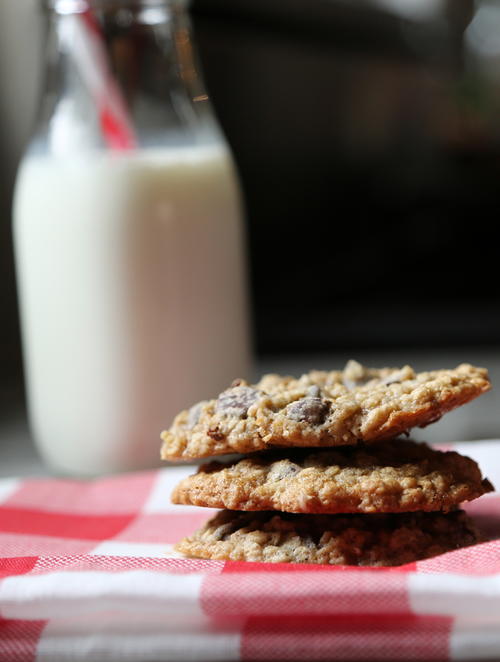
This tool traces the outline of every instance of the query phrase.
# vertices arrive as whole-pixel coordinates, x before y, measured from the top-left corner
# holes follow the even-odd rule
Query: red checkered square
[[[248,616],[255,615],[278,615],[307,614],[384,613],[411,613],[408,598],[406,575],[399,573],[382,574],[375,572],[367,573],[354,570],[342,573],[335,573],[331,582],[324,573],[310,572],[308,566],[303,566],[300,577],[292,573],[290,577],[281,572],[245,573],[235,573],[210,576],[204,582],[201,597],[201,603],[205,612],[214,616],[232,613]],[[301,581],[294,581],[295,576]]]
[[[28,573],[32,571],[38,560],[38,556],[20,556],[18,557],[11,557],[3,559],[0,558],[0,579],[3,577],[14,576]]]
[[[132,570],[144,570],[162,573],[188,574],[201,572],[206,575],[217,574],[221,572],[224,566],[224,561],[177,558],[154,558],[118,557],[91,555],[76,555],[60,557],[39,557],[29,572],[33,575],[64,571],[70,571],[80,572],[84,571],[95,572],[122,572]]]
[[[419,572],[432,573],[438,573],[443,572],[470,575],[485,575],[500,574],[500,540],[493,541],[458,550],[423,561],[417,563],[417,568]]]
[[[200,508],[199,511],[183,513],[181,508],[178,512],[144,514],[140,514],[115,536],[114,540],[126,542],[159,543],[165,543],[172,544],[177,542],[183,537],[191,534],[198,528],[202,526],[215,511]]]
[[[363,662],[417,661],[428,662],[442,662],[448,659],[448,647],[451,619],[445,618],[401,617],[394,615],[365,616],[353,614],[349,616],[338,617],[273,619],[269,618],[250,618],[244,628],[241,645],[241,657],[243,661],[278,660],[309,662],[337,660]]]
[[[135,514],[141,509],[148,498],[154,485],[158,472],[140,472],[140,473],[120,475],[89,482],[72,480],[38,479],[26,480],[19,487],[3,504],[5,506],[30,510],[40,510],[52,512],[91,515],[108,515]]]
[[[16,508],[9,508],[4,506],[0,509],[1,527],[5,533],[18,533],[24,535],[39,535],[71,539],[104,540],[115,536],[127,526],[133,519],[133,515],[82,515],[77,513],[63,512],[49,512]]]
[[[46,622],[42,621],[6,620],[0,618],[0,660],[4,662],[35,662],[37,646],[42,631],[45,626]]]
[[[95,548],[95,541],[70,539],[54,537],[49,537],[41,535],[33,535],[0,533],[0,558],[13,557],[18,556],[22,557],[29,556],[61,556],[90,553]]]

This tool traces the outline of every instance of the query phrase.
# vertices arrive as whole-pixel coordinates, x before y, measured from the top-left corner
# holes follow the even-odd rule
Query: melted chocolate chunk
[[[240,417],[244,417],[247,413],[249,408],[259,398],[259,393],[253,388],[246,386],[237,386],[224,391],[218,398],[216,406],[216,411],[223,414]]]
[[[207,432],[208,436],[212,438],[215,441],[219,441],[223,440],[225,436],[220,430],[218,427],[213,427],[215,428],[210,428]]]
[[[291,419],[297,421],[304,421],[312,425],[319,425],[324,422],[328,414],[330,406],[328,402],[318,397],[306,397],[289,404],[286,409],[286,415]]]

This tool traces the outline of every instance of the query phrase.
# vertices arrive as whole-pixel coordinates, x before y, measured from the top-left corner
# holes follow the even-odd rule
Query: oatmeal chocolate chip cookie
[[[239,512],[224,510],[219,513],[202,528],[176,545],[176,550],[188,556],[210,559],[242,561],[308,563],[366,566],[395,566],[434,556],[482,541],[482,537],[464,511],[459,510],[447,514],[437,513],[417,513],[350,515],[312,515],[266,512]]]
[[[483,478],[476,462],[455,452],[444,452],[433,449],[426,444],[397,439],[372,446],[347,446],[315,451],[308,449],[291,449],[261,453],[228,463],[212,462],[201,467],[197,473],[181,481],[173,491],[172,498],[173,503],[239,510],[274,510],[298,513],[360,513],[452,510],[462,502],[474,499],[494,489],[488,480]]]
[[[199,403],[177,415],[170,430],[162,432],[162,458],[167,460],[188,459],[228,453],[246,453],[276,446],[294,446],[315,447],[345,445],[389,439],[416,426],[424,426],[438,419],[442,414],[471,400],[490,389],[487,371],[464,363],[455,369],[416,373],[408,366],[397,368],[370,369],[350,360],[343,371],[313,371],[297,378],[266,375],[254,386],[240,379],[216,399]]]

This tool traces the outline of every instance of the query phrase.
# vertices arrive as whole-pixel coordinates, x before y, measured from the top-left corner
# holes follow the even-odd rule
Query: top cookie
[[[415,373],[411,367],[372,369],[366,368],[354,361],[349,361],[343,371],[312,371],[297,378],[266,374],[255,386],[238,379],[215,400],[200,402],[176,417],[171,428],[160,435],[163,441],[161,456],[166,460],[199,458],[229,453],[247,453],[275,446],[321,447],[354,444],[359,441],[372,442],[392,438],[417,426],[423,427],[437,420],[445,413],[475,398],[491,388],[487,370],[464,363],[454,369]]]

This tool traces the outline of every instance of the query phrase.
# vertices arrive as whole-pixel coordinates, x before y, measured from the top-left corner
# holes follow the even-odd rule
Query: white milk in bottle
[[[130,149],[29,150],[22,162],[17,179],[14,209],[14,232],[27,390],[31,425],[36,443],[49,465],[64,473],[92,475],[159,465],[160,434],[178,411],[202,399],[214,397],[237,376],[249,376],[249,348],[242,225],[238,184],[227,145],[218,133],[207,133],[161,146],[136,146]]]

